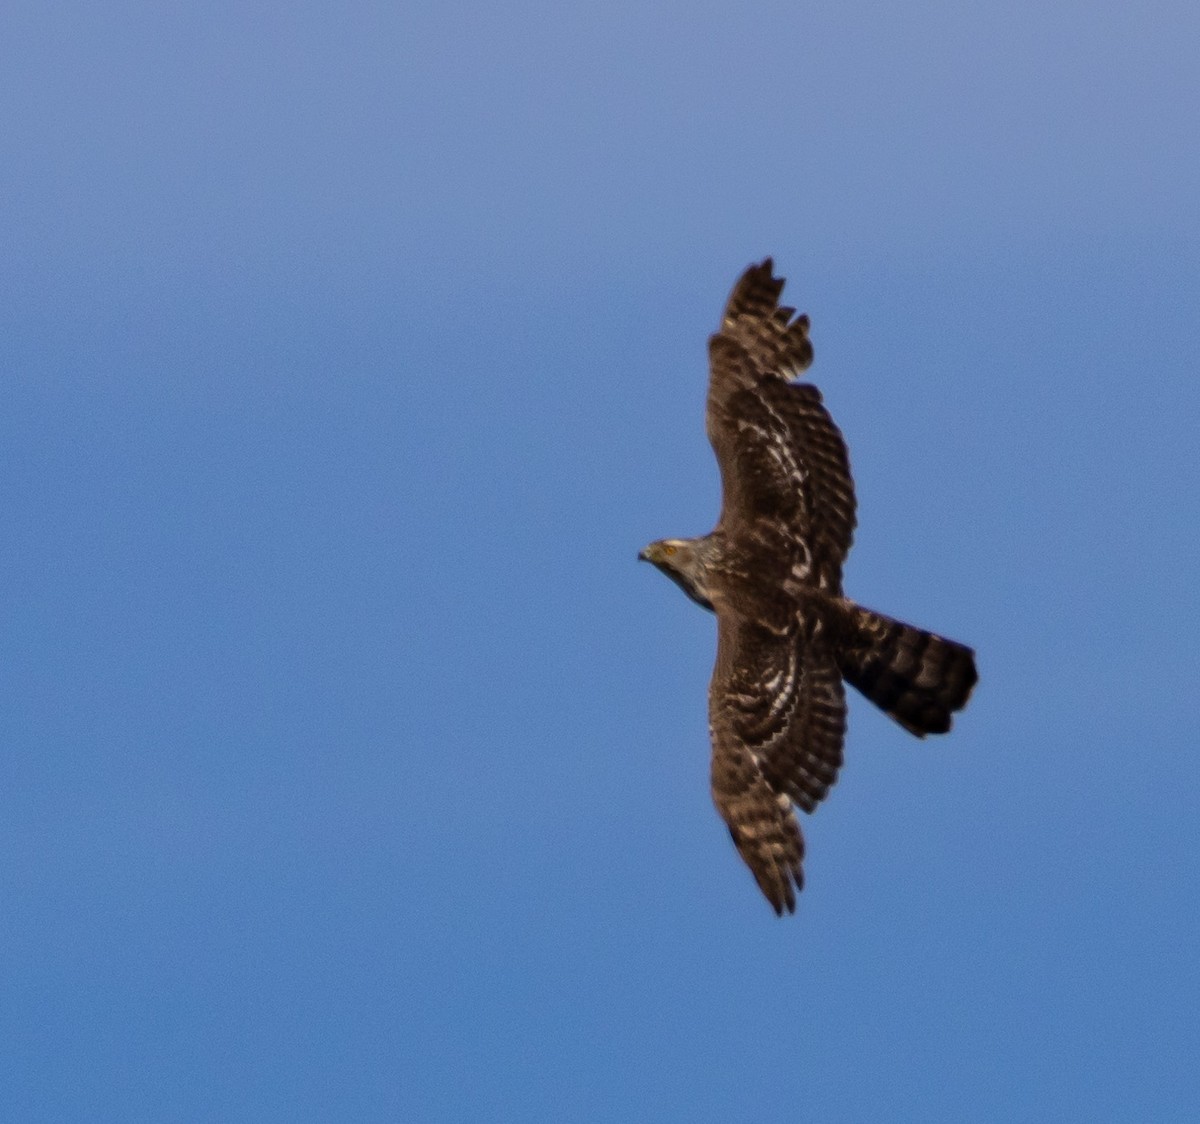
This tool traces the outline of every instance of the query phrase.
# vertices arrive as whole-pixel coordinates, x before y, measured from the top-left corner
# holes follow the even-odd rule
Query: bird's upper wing
[[[776,625],[747,619],[725,606],[718,606],[718,653],[709,695],[713,799],[741,855],[777,913],[795,910],[795,892],[802,887],[804,843],[791,803],[811,812],[835,781],[841,764],[845,722],[845,700],[841,677],[824,636],[821,618],[800,614]]]
[[[778,304],[784,281],[774,277],[771,258],[747,270],[732,291],[718,332],[710,338],[710,376],[707,407],[707,431],[721,470],[723,492],[721,526],[734,536],[749,533],[757,523],[768,522],[787,533],[791,546],[790,568],[794,574],[832,592],[840,592],[840,569],[851,544],[855,522],[855,497],[846,447],[815,386],[791,381],[811,364],[813,351],[808,336],[808,318]]]

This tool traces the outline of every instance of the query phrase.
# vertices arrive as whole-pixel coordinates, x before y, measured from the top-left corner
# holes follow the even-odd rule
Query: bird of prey
[[[639,553],[717,617],[717,654],[709,691],[712,797],[738,851],[777,914],[793,911],[803,880],[804,843],[793,805],[810,814],[835,782],[841,763],[846,722],[845,681],[917,737],[949,731],[952,713],[963,708],[978,677],[971,648],[859,606],[842,595],[842,569],[856,525],[855,496],[846,447],[815,386],[795,380],[813,361],[808,317],[778,303],[784,285],[770,258],[746,270],[732,290],[718,331],[709,340],[710,376],[707,400],[707,432],[721,471],[722,501],[717,527],[703,538],[656,540]]]

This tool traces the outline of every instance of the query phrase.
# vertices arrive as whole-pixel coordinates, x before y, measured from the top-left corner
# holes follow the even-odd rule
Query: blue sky
[[[0,1117],[16,1120],[1030,1120],[1191,1119],[1200,1104],[1197,686],[1200,547],[1200,330],[1200,19],[1192,4],[543,4],[78,4],[9,5],[0,17],[0,282],[1,730]],[[650,538],[707,531],[717,512],[717,473],[703,434],[705,339],[739,270],[769,253],[813,324],[816,381],[849,440],[861,525],[845,583],[862,602],[974,644],[983,678],[951,738],[917,743],[855,696],[842,780],[806,827],[808,882],[795,917],[776,921],[736,857],[708,797],[705,700],[714,623],[634,555]]]

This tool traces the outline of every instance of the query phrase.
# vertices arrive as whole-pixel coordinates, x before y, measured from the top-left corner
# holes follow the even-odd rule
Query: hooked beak
[[[648,550],[648,547],[640,550],[637,557],[639,561],[650,561]]]

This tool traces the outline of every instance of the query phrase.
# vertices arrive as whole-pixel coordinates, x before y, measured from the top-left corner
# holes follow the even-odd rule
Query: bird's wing
[[[840,674],[826,643],[821,619],[800,613],[782,627],[748,619],[725,605],[718,607],[718,653],[709,695],[713,799],[740,853],[776,913],[795,910],[795,894],[802,886],[803,840],[792,804],[811,812],[834,784],[841,764],[845,722],[845,698]]]
[[[808,336],[809,319],[778,303],[784,282],[774,277],[771,258],[747,270],[735,286],[725,310],[720,330],[709,339],[710,375],[707,405],[707,431],[720,467],[723,493],[720,526],[734,538],[752,533],[756,525],[767,524],[787,537],[789,569],[798,580],[814,584],[829,592],[840,592],[840,568],[850,547],[855,525],[855,497],[845,444],[814,385],[792,381],[811,364],[813,351]]]

